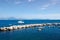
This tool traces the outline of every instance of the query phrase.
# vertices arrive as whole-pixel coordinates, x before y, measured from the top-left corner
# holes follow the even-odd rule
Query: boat
[[[18,21],[18,23],[25,23],[22,21]]]
[[[45,27],[38,27],[38,31],[40,31]]]
[[[43,29],[38,29],[38,31],[41,31]]]

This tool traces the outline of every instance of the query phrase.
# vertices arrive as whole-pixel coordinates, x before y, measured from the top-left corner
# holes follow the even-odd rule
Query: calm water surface
[[[31,28],[23,29],[11,31],[4,32],[0,32],[0,40],[60,40],[60,28],[57,27],[59,26],[54,27],[50,27],[50,28],[47,26],[45,26],[41,31],[37,30],[39,29],[39,27]],[[18,21],[20,20],[0,20],[0,27],[8,26],[6,27],[13,25],[18,25],[31,24],[44,23],[57,23],[55,22],[59,23],[60,21],[60,20],[22,20],[26,23],[22,24],[19,24]],[[12,25],[9,25],[10,24]]]

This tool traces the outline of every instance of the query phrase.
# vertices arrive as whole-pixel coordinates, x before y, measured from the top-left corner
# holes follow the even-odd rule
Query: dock
[[[19,29],[28,28],[35,27],[39,27],[50,26],[60,26],[60,23],[43,23],[39,24],[31,24],[19,25],[15,25],[8,27],[2,27],[1,26],[0,31],[11,31]]]

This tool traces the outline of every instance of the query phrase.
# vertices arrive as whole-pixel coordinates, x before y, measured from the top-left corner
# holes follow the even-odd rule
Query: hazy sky
[[[6,18],[13,17],[20,18],[33,19],[60,19],[60,0],[0,0],[0,18]]]

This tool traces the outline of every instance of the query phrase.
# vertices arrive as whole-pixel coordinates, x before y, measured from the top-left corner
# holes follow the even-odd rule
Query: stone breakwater
[[[50,26],[60,26],[60,23],[45,23],[41,24],[32,24],[20,25],[15,25],[8,27],[2,27],[1,26],[0,31],[10,31],[19,29],[26,28],[35,27],[39,27]]]

